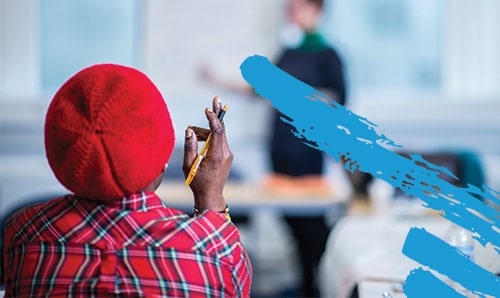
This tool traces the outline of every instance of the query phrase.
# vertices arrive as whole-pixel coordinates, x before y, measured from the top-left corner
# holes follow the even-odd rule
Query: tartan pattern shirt
[[[193,218],[180,211],[169,207],[153,192],[141,192],[114,202],[101,202],[79,198],[70,195],[21,209],[8,219],[5,232],[4,251],[5,297],[223,297],[249,297],[252,269],[247,253],[240,241],[240,235],[235,225],[218,212],[206,211]]]

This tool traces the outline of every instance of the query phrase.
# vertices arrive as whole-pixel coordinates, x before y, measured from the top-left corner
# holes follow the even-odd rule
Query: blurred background
[[[0,5],[0,217],[12,206],[37,195],[64,192],[54,178],[45,159],[43,144],[43,123],[46,108],[54,93],[65,80],[82,68],[95,63],[110,62],[136,67],[151,77],[166,98],[173,117],[179,146],[182,146],[184,128],[190,124],[206,126],[203,110],[216,94],[231,105],[226,120],[230,143],[235,155],[234,170],[245,183],[256,184],[268,170],[264,148],[267,135],[269,105],[267,101],[218,88],[199,78],[200,68],[208,65],[216,72],[237,82],[242,80],[239,67],[246,57],[256,54],[267,56],[272,60],[284,46],[296,44],[300,39],[300,32],[284,22],[283,9],[284,1],[254,0],[173,1],[151,0],[86,0],[1,0]],[[467,1],[463,0],[333,0],[326,2],[326,11],[321,26],[323,34],[342,56],[347,72],[348,108],[379,125],[379,130],[406,149],[425,152],[435,150],[470,150],[476,153],[484,169],[486,185],[500,191],[500,17],[500,1],[490,0]],[[267,251],[276,258],[281,258],[289,274],[279,276],[273,287],[281,282],[291,284],[298,280],[286,230],[272,215],[260,215],[260,223],[275,227],[270,238],[277,239]],[[341,194],[351,189],[336,164],[330,163],[332,182]],[[273,286],[261,282],[256,291],[272,292]]]

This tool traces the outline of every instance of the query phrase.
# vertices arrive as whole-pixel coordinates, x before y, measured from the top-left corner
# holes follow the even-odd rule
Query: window
[[[442,13],[441,1],[427,0],[420,1],[400,0],[359,0],[355,1],[345,0],[328,1],[325,21],[323,27],[324,34],[340,52],[346,63],[349,82],[351,90],[375,91],[380,89],[400,91],[438,91],[441,86],[441,41]]]
[[[44,0],[40,2],[40,21],[41,72],[42,90],[46,92],[54,92],[66,80],[77,71],[92,64],[109,62],[134,66],[136,62],[137,50],[136,44],[138,24],[137,15],[137,5],[135,0],[109,0],[105,1],[95,0],[67,0],[63,1],[51,0]]]

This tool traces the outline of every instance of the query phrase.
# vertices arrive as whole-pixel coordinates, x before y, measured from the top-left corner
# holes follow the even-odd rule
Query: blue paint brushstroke
[[[296,136],[311,146],[327,153],[337,161],[344,155],[346,160],[345,168],[352,171],[357,169],[384,180],[394,187],[399,187],[408,195],[421,198],[425,203],[425,207],[441,211],[446,218],[476,233],[476,240],[485,245],[489,242],[498,250],[500,246],[500,213],[492,207],[475,198],[472,194],[477,194],[494,204],[500,204],[500,199],[494,196],[499,193],[489,189],[482,190],[470,184],[467,188],[459,188],[439,178],[439,173],[447,170],[427,162],[419,155],[411,155],[409,159],[390,150],[399,147],[393,141],[375,130],[376,125],[365,118],[355,114],[343,106],[336,103],[325,95],[276,67],[267,58],[260,56],[250,56],[240,66],[244,79],[255,88],[256,93],[269,100],[279,110],[293,120],[282,119],[294,127]]]
[[[458,298],[463,298],[467,296],[461,294],[454,290],[448,285],[436,277],[428,271],[421,268],[418,268],[411,271],[403,285],[404,292],[408,298],[435,297]]]
[[[490,242],[499,254],[500,252],[500,213],[493,207],[500,205],[499,192],[487,187],[481,189],[472,185],[462,188],[453,185],[438,177],[440,173],[451,174],[446,168],[431,164],[418,155],[402,156],[392,150],[402,147],[376,130],[377,125],[338,104],[319,91],[293,77],[272,64],[266,57],[256,55],[247,58],[240,67],[243,78],[255,89],[256,93],[267,99],[280,111],[293,120],[281,119],[293,126],[293,133],[307,144],[328,154],[338,162],[342,156],[345,160],[345,169],[352,171],[357,170],[368,173],[387,182],[393,186],[402,189],[407,195],[417,197],[424,201],[424,207],[440,211],[442,216],[474,233],[475,239],[484,246]],[[476,195],[482,197],[483,201],[476,199]]]
[[[491,295],[494,297],[500,297],[500,277],[484,269],[470,260],[461,252],[454,247],[428,232],[422,228],[411,228],[404,243],[402,253],[419,263],[437,271],[438,272],[447,276],[475,294],[485,297],[484,295]],[[428,287],[427,279],[421,279],[421,286]],[[425,243],[425,249],[422,249],[422,243]]]

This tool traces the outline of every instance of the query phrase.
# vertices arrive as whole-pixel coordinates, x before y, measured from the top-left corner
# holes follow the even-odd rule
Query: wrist
[[[200,209],[195,206],[194,208],[193,206],[193,212],[195,216],[197,216],[201,213],[208,210],[212,210],[217,212],[223,215],[227,220],[231,221],[231,218],[229,212],[229,205],[226,204],[225,208],[222,210],[204,209]]]
[[[194,205],[197,209],[204,210],[211,210],[218,211],[222,210],[226,207],[227,203],[222,194],[218,194],[220,195],[195,195],[194,198]]]

